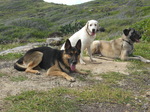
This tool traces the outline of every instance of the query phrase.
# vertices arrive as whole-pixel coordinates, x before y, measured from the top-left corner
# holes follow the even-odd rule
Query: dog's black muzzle
[[[72,65],[70,64],[75,65],[77,64],[77,59],[74,55],[73,57],[69,59],[69,64]]]
[[[95,33],[97,31],[94,29],[92,29],[92,33]]]
[[[76,65],[78,61],[76,56],[71,56],[73,57],[68,60],[69,62],[70,67],[71,71],[75,71],[76,67]]]

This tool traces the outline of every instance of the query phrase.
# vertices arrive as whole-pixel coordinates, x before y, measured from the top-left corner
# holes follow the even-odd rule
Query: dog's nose
[[[92,29],[92,32],[95,32],[95,29]]]
[[[73,65],[77,64],[77,61],[74,60],[72,63]]]

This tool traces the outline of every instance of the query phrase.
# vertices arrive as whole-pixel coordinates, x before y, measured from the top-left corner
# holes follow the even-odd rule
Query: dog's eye
[[[89,25],[92,26],[92,24]]]
[[[97,24],[94,25],[97,26]]]
[[[68,53],[72,56],[74,54],[72,53]]]
[[[76,55],[80,55],[80,52],[76,52]]]

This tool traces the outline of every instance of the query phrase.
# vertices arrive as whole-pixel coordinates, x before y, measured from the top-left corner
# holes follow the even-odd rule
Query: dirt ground
[[[29,73],[21,72],[17,71],[13,68],[13,64],[16,60],[14,61],[1,61],[0,64],[0,73],[3,73],[4,75],[0,77],[0,108],[1,108],[0,110],[3,110],[3,99],[9,96],[16,95],[21,93],[24,91],[34,90],[41,91],[47,91],[51,89],[52,88],[61,86],[66,87],[75,87],[75,88],[87,86],[89,85],[88,81],[82,81],[77,78],[78,75],[81,75],[79,74],[70,74],[77,79],[76,80],[76,81],[72,83],[61,77],[51,76],[47,76],[45,75],[46,71],[45,70],[41,70],[41,75],[36,75]],[[119,72],[123,73],[128,74],[126,71],[127,62],[122,62],[108,61],[100,59],[96,59],[95,57],[96,62],[92,63],[90,62],[88,57],[85,57],[85,60],[87,64],[85,65],[78,64],[77,67],[79,69],[92,72],[93,76],[88,76],[90,75],[84,76],[82,77],[88,79],[89,79],[93,78],[97,80],[104,80],[100,77],[96,76],[96,75],[101,73],[113,71],[115,72]],[[15,77],[21,77],[19,76],[27,78],[23,81],[13,81],[12,79]]]
[[[46,71],[44,70],[40,70],[41,74],[42,75],[37,75],[18,71],[13,68],[13,65],[16,60],[12,61],[1,61],[0,64],[0,73],[4,75],[1,75],[0,78],[0,111],[5,111],[4,104],[5,106],[4,98],[9,97],[7,96],[17,95],[25,91],[35,90],[38,91],[47,91],[51,89],[52,88],[59,87],[78,88],[87,86],[91,85],[91,84],[90,80],[103,81],[103,78],[98,75],[99,74],[109,72],[119,72],[124,74],[125,75],[129,75],[127,68],[127,65],[131,64],[129,63],[131,62],[123,62],[119,61],[119,62],[111,60],[112,59],[101,59],[95,58],[93,59],[97,62],[91,62],[89,61],[89,57],[84,57],[84,59],[87,64],[85,65],[78,64],[76,69],[83,70],[90,73],[88,74],[90,75],[83,75],[75,73],[73,74],[69,74],[74,77],[75,77],[76,81],[74,82],[70,82],[65,79],[61,77],[53,76],[47,76],[45,75]],[[124,110],[129,110],[125,112],[131,112],[133,111],[131,107],[115,104],[109,104],[104,103],[100,104],[86,105],[81,105],[81,112],[124,112]],[[145,110],[147,109],[149,104],[143,104],[147,106],[144,106]],[[149,78],[145,79],[147,83],[149,82]],[[139,112],[148,112],[146,111],[140,110],[142,111],[136,111]],[[81,80],[86,78],[86,81]],[[23,77],[23,80],[20,79]],[[19,78],[18,79],[14,79],[17,78]],[[136,86],[131,85],[135,87]],[[121,85],[123,84],[122,82]]]
[[[76,77],[76,82],[74,82],[72,83],[61,77],[51,76],[47,76],[45,75],[46,71],[41,69],[42,75],[36,75],[29,73],[22,72],[16,71],[13,67],[13,61],[8,61],[10,62],[1,62],[0,65],[0,73],[2,73],[7,74],[0,78],[0,89],[1,93],[0,96],[0,100],[1,100],[6,97],[12,95],[16,95],[24,91],[33,90],[42,90],[46,91],[52,88],[60,86],[75,87],[85,86],[89,84],[80,80],[79,81]],[[91,71],[93,75],[92,78],[94,78],[97,80],[102,80],[102,78],[101,77],[97,77],[96,75],[104,72],[111,72],[109,71],[120,72],[125,74],[129,74],[126,71],[127,62],[120,62],[108,61],[100,59],[96,59],[95,58],[96,62],[92,63],[88,60],[90,59],[86,57],[85,60],[87,64],[85,65],[78,64],[77,67],[79,70],[80,68],[83,70],[89,70]],[[16,76],[23,76],[27,77],[27,80],[21,81],[14,81],[10,80],[14,77],[18,77]],[[73,77],[75,77],[80,74],[73,74],[72,73]],[[89,75],[83,77],[87,78],[91,78],[91,76],[87,76]],[[94,76],[95,74],[95,78]]]

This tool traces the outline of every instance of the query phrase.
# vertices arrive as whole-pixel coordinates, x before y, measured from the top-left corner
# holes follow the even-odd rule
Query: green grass
[[[0,44],[0,51],[3,51],[8,49],[12,49],[12,48],[24,45],[24,43],[14,43],[12,44]]]
[[[145,42],[150,42],[150,18],[145,18],[147,19],[144,19],[135,23],[136,24],[132,24],[131,27],[132,27],[139,31],[142,35],[142,40],[147,41]]]
[[[28,41],[32,43],[37,42],[46,42],[46,39],[34,38],[30,38]]]
[[[47,3],[41,0],[35,1],[37,2],[30,0],[25,0],[21,2],[18,0],[12,1],[8,0],[6,1],[2,0],[0,7],[1,11],[0,28],[0,40],[7,40],[5,41],[13,40],[22,39],[26,40],[32,38],[40,38],[42,39],[48,37],[48,35],[52,33],[53,32],[60,31],[59,27],[60,28],[64,26],[67,26],[72,23],[76,21],[82,21],[86,22],[91,19],[95,19],[99,21],[100,25],[101,26],[106,28],[106,35],[101,35],[105,38],[114,38],[116,32],[120,31],[120,32],[124,29],[129,27],[133,27],[136,28],[141,31],[142,29],[143,40],[148,41],[149,41],[149,32],[150,34],[149,26],[149,22],[147,21],[150,14],[149,11],[150,7],[146,5],[150,3],[148,0],[142,0],[144,1],[139,0],[135,2],[135,0],[127,0],[123,1],[108,0],[105,1],[99,0],[92,1],[81,5],[71,6],[51,4],[52,3]],[[72,27],[75,27],[70,30],[72,31],[67,32],[67,34],[71,32],[76,32],[72,30],[76,30],[75,26]],[[140,26],[141,28],[138,27]]]
[[[0,60],[12,60],[20,58],[20,57],[24,55],[20,53],[11,53],[4,55],[0,55]]]
[[[10,80],[14,82],[18,82],[27,80],[28,78],[25,76],[13,76],[15,77],[11,77]]]
[[[77,90],[75,89],[61,88],[55,88],[47,92],[43,92],[31,91],[25,92],[17,96],[14,96],[6,98],[10,105],[7,112],[21,112],[19,111],[26,112],[61,112],[74,112],[78,110],[79,110],[79,104],[91,104],[95,102],[109,102],[121,104],[126,104],[129,102],[134,102],[133,97],[131,92],[122,90],[123,89],[112,88],[104,84],[98,84],[100,85],[95,85],[81,89],[81,88]]]
[[[6,76],[6,74],[2,73],[0,73],[0,77]]]
[[[100,25],[107,30],[103,33],[98,33],[96,39],[110,40],[111,39],[117,38],[122,34],[122,30],[126,28],[132,27],[139,31],[142,35],[142,42],[135,45],[134,55],[140,55],[150,60],[150,26],[149,11],[150,7],[146,5],[150,3],[149,0],[140,1],[136,1],[136,3],[132,0],[128,4],[129,0],[121,1],[109,0],[101,1],[103,0],[98,0],[87,3],[81,5],[73,6],[58,5],[45,3],[41,0],[34,1],[28,0],[21,1],[17,0],[13,1],[7,0],[2,0],[0,7],[1,11],[0,28],[0,41],[19,40],[17,39],[26,40],[29,42],[43,42],[48,35],[53,32],[58,31],[60,27],[64,26],[76,21],[83,21],[85,22],[91,19],[95,19],[99,21]],[[130,75],[126,75],[119,73],[113,72],[102,74],[97,74],[104,79],[101,81],[94,81],[94,79],[89,83],[92,84],[88,87],[73,88],[61,87],[52,89],[46,92],[30,91],[24,92],[19,95],[15,96],[11,96],[5,99],[7,103],[3,106],[7,109],[7,112],[71,112],[75,112],[80,110],[80,104],[85,105],[89,105],[93,103],[103,103],[128,104],[134,105],[136,109],[138,105],[143,106],[144,101],[137,103],[134,98],[134,94],[139,94],[139,97],[144,94],[145,94],[145,90],[149,89],[148,82],[150,71],[150,64],[146,64],[142,62],[138,61],[128,61],[132,63],[128,67],[128,71]],[[0,56],[0,60],[12,60],[20,58],[23,54],[11,53],[3,56]],[[11,81],[18,82],[28,80],[28,78],[24,76],[15,76],[10,78]],[[0,51],[16,47],[21,45],[15,43],[15,44],[0,45]],[[125,80],[128,85],[129,86],[121,87],[116,82]],[[82,76],[77,77],[79,80],[84,82],[89,81]],[[65,36],[64,38],[69,37],[73,34],[69,32],[71,34]],[[6,75],[1,73],[0,73],[0,78]],[[92,78],[92,75],[90,71],[85,71],[88,72]],[[94,11],[89,11],[92,9]]]
[[[104,73],[99,75],[104,79],[104,81],[105,83],[110,84],[117,84],[117,82],[122,80],[125,79],[125,75],[118,72],[110,72],[108,73]]]
[[[136,43],[135,45],[135,49],[133,54],[135,55],[139,55],[144,57],[145,58],[149,59],[150,61],[150,42],[139,42],[141,43]]]

